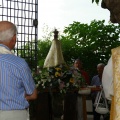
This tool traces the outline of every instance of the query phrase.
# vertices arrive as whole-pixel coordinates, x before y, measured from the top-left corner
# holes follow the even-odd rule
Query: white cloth
[[[2,46],[0,46],[0,54],[13,54],[11,51],[6,48]]]
[[[111,100],[113,93],[113,71],[112,62],[112,58],[111,56],[107,64],[104,68],[103,74],[102,77],[102,82],[103,88],[105,95],[106,99]]]

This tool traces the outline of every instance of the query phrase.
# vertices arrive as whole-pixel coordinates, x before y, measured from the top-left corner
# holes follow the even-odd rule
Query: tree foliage
[[[111,54],[111,49],[116,47],[120,45],[119,37],[120,29],[120,25],[116,26],[112,24],[106,25],[103,23],[106,21],[97,21],[93,20],[90,24],[91,25],[85,24],[83,24],[79,22],[74,22],[64,29],[64,35],[62,36],[61,37],[62,48],[64,57],[66,62],[69,63],[73,61],[74,59],[79,58],[83,61],[84,67],[86,70],[90,72],[90,74],[94,74],[96,70],[96,65],[101,62],[106,64]]]
[[[101,0],[92,0],[92,3],[95,2],[98,4],[100,1]]]
[[[38,51],[37,49],[38,53],[38,64],[39,66],[43,66],[44,62],[45,59],[49,51],[51,45],[51,41],[49,40],[45,40],[43,41],[39,40],[38,43]]]

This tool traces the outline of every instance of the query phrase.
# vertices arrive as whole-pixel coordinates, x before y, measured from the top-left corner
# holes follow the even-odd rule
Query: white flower
[[[61,81],[59,78],[58,81],[59,85]]]
[[[73,73],[72,75],[73,79],[75,76]]]
[[[38,85],[39,84],[42,82],[38,81]]]
[[[66,93],[66,91],[67,90],[63,89],[63,93]]]
[[[48,82],[51,82],[51,80],[52,79],[48,78]]]
[[[41,80],[44,84],[47,80],[48,79],[41,79]]]
[[[69,85],[69,83],[67,83],[66,86],[67,88]]]
[[[36,84],[36,88],[37,87],[40,85]]]

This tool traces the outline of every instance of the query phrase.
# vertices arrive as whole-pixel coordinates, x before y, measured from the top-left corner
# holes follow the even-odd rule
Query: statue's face
[[[120,6],[120,5],[118,6],[119,5],[116,6],[111,9],[110,10],[110,21],[113,23],[120,23],[120,8],[119,10]],[[119,2],[119,4],[120,4],[120,3]]]
[[[103,8],[107,8],[110,12],[110,21],[113,23],[120,23],[120,0],[102,0],[102,6]]]

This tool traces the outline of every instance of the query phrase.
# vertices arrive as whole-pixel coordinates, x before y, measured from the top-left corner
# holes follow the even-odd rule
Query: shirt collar
[[[6,45],[2,44],[0,44],[0,46],[4,47],[8,50],[10,50]]]

